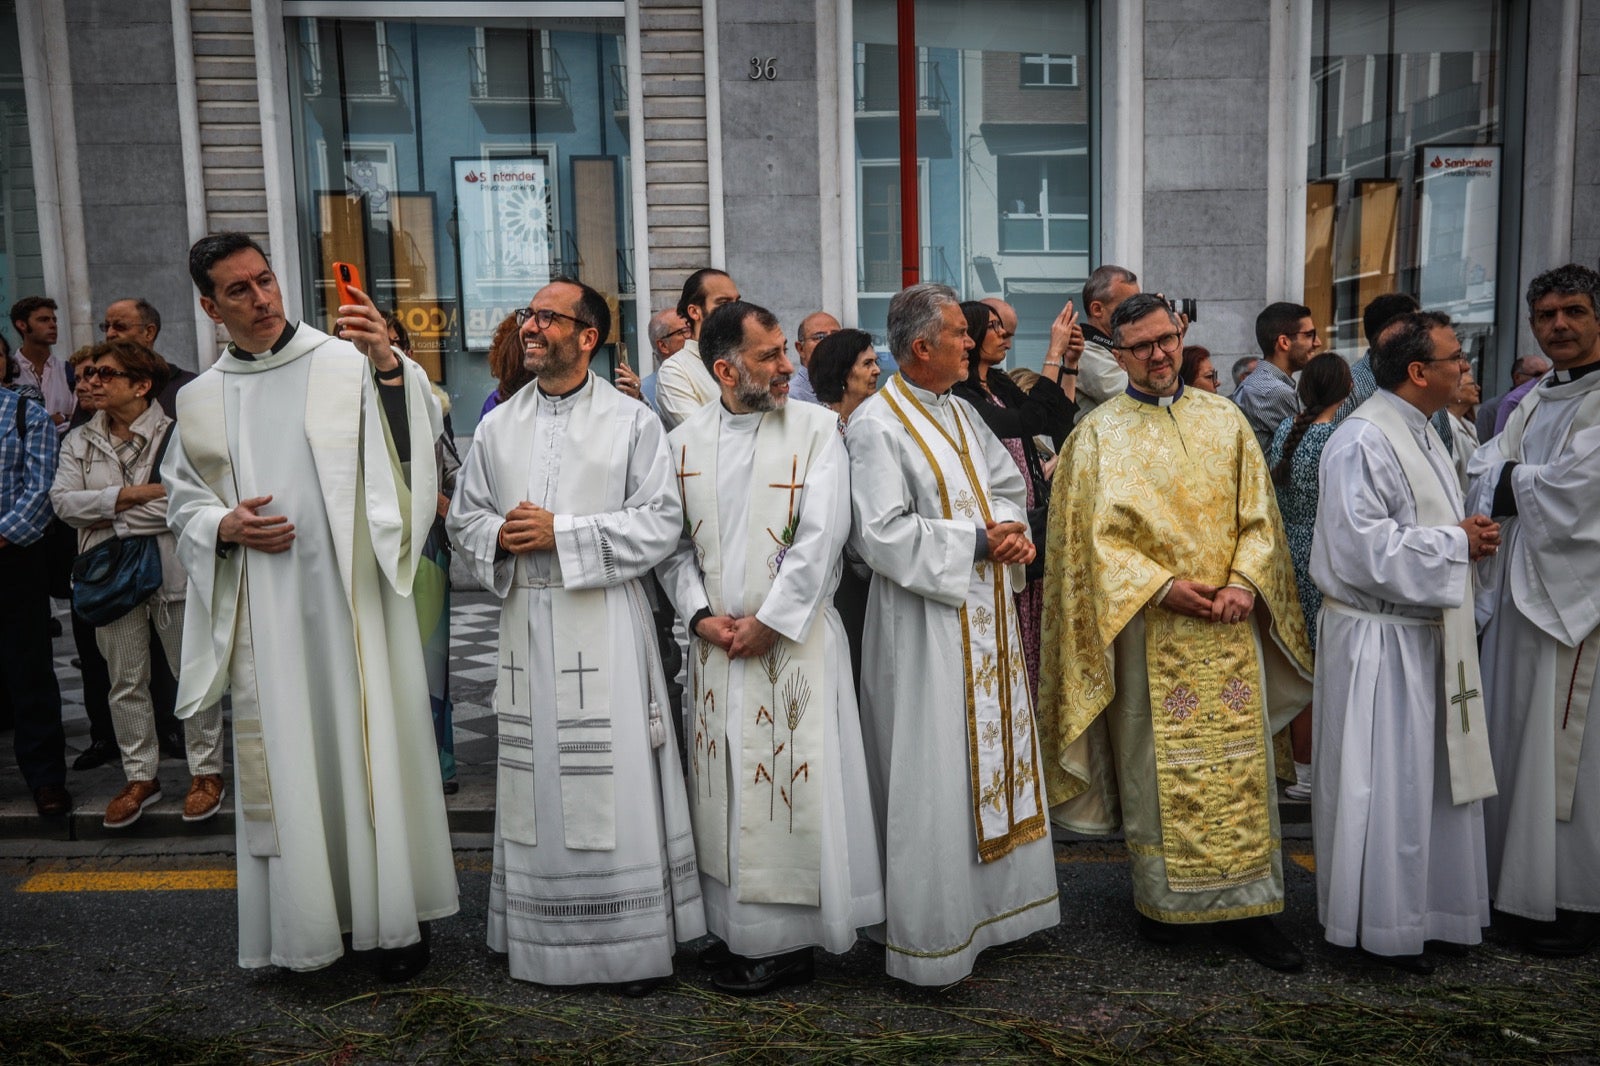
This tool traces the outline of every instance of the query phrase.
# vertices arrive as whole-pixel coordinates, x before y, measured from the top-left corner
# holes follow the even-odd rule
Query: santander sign
[[[1494,158],[1473,158],[1469,157],[1459,158],[1451,158],[1435,156],[1430,163],[1430,169],[1488,169],[1494,167]]]

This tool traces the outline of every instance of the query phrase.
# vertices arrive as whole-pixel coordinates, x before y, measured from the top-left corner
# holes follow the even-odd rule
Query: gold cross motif
[[[1458,661],[1458,693],[1449,700],[1451,704],[1460,705],[1462,730],[1464,734],[1470,732],[1468,713],[1468,705],[1470,700],[1481,697],[1477,689],[1467,690],[1466,683],[1464,661]]]
[[[798,455],[793,455],[792,460],[791,482],[787,484],[779,483],[769,483],[769,487],[787,489],[789,493],[789,497],[787,517],[787,525],[792,525],[794,517],[795,492],[805,486],[797,477],[798,463]]]
[[[679,469],[676,475],[680,488],[680,497],[685,499],[686,485],[686,479],[690,477],[701,476],[701,472],[687,472],[686,467],[686,461],[687,445],[681,447]]]

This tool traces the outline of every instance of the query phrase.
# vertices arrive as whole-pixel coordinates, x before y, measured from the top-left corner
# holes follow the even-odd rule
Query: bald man
[[[817,311],[803,319],[795,337],[794,348],[798,358],[798,363],[790,380],[789,399],[814,403],[818,402],[809,380],[809,361],[818,343],[842,328],[838,320],[827,312]]]

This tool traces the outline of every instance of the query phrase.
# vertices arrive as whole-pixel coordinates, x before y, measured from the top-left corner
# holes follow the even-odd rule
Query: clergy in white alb
[[[943,985],[965,978],[984,948],[1018,939],[1059,922],[1059,899],[1034,720],[1014,599],[1034,550],[1028,537],[1024,485],[1014,460],[968,404],[948,392],[965,374],[970,341],[955,292],[944,286],[921,283],[894,296],[888,312],[889,342],[900,372],[853,413],[845,439],[850,458],[854,548],[873,571],[863,636],[862,721],[875,814],[884,852],[886,922],[881,931],[888,974],[916,984]]]
[[[1600,728],[1586,729],[1589,718],[1600,720],[1600,349],[1595,303],[1600,296],[1600,275],[1584,266],[1568,265],[1535,277],[1527,293],[1532,331],[1556,369],[1525,396],[1501,434],[1485,443],[1473,457],[1468,505],[1500,520],[1504,544],[1494,558],[1480,565],[1479,619],[1483,626],[1482,662],[1498,796],[1485,804],[1490,890],[1496,909],[1540,923],[1525,930],[1524,944],[1542,954],[1571,955],[1600,943]]]
[[[187,718],[232,690],[240,965],[316,969],[343,955],[342,933],[356,950],[387,949],[380,965],[386,979],[405,980],[427,963],[427,921],[457,911],[456,881],[442,792],[416,783],[437,778],[437,758],[411,585],[437,498],[432,450],[440,422],[422,368],[391,353],[383,320],[369,300],[340,308],[343,341],[285,319],[276,279],[259,247],[241,233],[203,237],[190,252],[190,268],[207,315],[226,327],[233,341],[211,369],[184,388],[162,476],[169,493],[168,519],[189,577],[177,714]]]
[[[1315,693],[1312,814],[1319,914],[1328,942],[1387,957],[1410,969],[1427,971],[1426,941],[1476,945],[1490,919],[1481,802],[1494,791],[1473,618],[1471,561],[1493,552],[1499,529],[1483,515],[1464,516],[1455,465],[1429,420],[1453,395],[1465,364],[1447,315],[1413,311],[1383,330],[1370,355],[1377,391],[1333,433],[1323,452],[1310,573],[1325,597],[1319,620]]]
[[[541,289],[518,315],[526,365],[538,378],[480,423],[446,520],[451,538],[479,581],[502,600],[495,710],[499,724],[496,817],[488,928],[489,948],[508,954],[511,976],[548,985],[609,984],[640,995],[671,974],[676,943],[703,936],[704,924],[683,778],[668,719],[669,705],[650,615],[640,580],[676,546],[683,520],[660,423],[650,410],[588,371],[593,351],[611,329],[605,298],[579,282],[560,280]]]
[[[765,309],[735,300],[712,313],[702,332],[702,348],[719,380],[721,399],[691,416],[668,437],[686,516],[678,550],[658,571],[676,608],[691,623],[688,694],[689,786],[708,927],[736,958],[712,980],[722,990],[749,994],[810,979],[814,945],[841,954],[854,945],[857,929],[883,921],[882,883],[847,639],[833,602],[850,525],[848,462],[833,413],[817,406],[788,402],[792,368],[778,320]]]
[[[1128,391],[1090,412],[1066,443],[1056,472],[1047,541],[1039,717],[1053,820],[1080,833],[1124,830],[1140,933],[1164,945],[1182,939],[1185,927],[1204,922],[1259,963],[1285,972],[1301,968],[1304,959],[1269,918],[1283,908],[1284,884],[1274,773],[1273,738],[1309,701],[1311,657],[1284,533],[1265,460],[1242,413],[1230,401],[1199,389],[1184,389],[1180,375],[1181,323],[1160,297],[1143,293],[1125,299],[1112,317],[1113,353],[1129,376]]]
[[[704,268],[694,272],[685,280],[676,311],[690,327],[691,334],[679,353],[683,358],[671,358],[662,363],[657,371],[656,408],[667,430],[672,430],[705,405],[719,398],[720,388],[702,360],[699,345],[700,332],[709,316],[717,307],[740,298],[734,280],[722,270]]]

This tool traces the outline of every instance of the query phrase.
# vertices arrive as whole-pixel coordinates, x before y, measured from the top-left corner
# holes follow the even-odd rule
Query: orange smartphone
[[[339,306],[354,304],[360,304],[359,300],[353,297],[349,291],[353,288],[365,291],[358,268],[353,264],[335,260],[331,265],[333,272]]]

